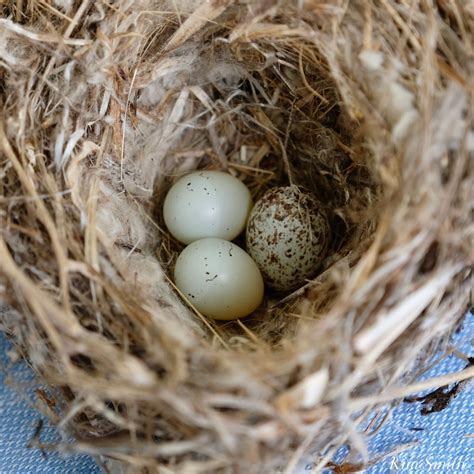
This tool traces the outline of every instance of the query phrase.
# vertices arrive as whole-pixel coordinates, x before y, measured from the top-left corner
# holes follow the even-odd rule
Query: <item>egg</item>
[[[252,200],[248,188],[239,180],[228,173],[217,171],[196,171],[179,179],[171,188],[166,196],[163,209],[164,221],[170,233],[179,241],[186,244],[204,238],[213,237],[231,240],[238,236],[245,228],[249,213],[252,206]]]
[[[246,239],[247,251],[259,267],[268,286],[281,291],[294,289],[304,284],[307,279],[312,277],[327,250],[329,238],[329,226],[326,214],[316,200],[309,194],[301,191],[295,186],[272,188],[256,203],[250,215],[247,226]]]
[[[205,238],[192,243],[183,250],[176,261],[174,272],[174,278],[176,286],[196,309],[204,315],[214,319],[223,320],[231,320],[240,318],[248,315],[258,308],[263,299],[264,289],[263,279],[257,265],[244,250],[227,240],[216,238]]]

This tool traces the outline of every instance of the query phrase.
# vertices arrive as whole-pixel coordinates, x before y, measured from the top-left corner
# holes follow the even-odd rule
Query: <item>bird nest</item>
[[[366,442],[375,429],[360,432],[357,425],[368,413],[395,404],[411,392],[469,377],[469,370],[436,380],[416,382],[437,351],[447,349],[450,335],[458,326],[470,299],[472,252],[472,157],[474,146],[472,94],[474,13],[468,2],[320,1],[150,0],[116,2],[8,0],[0,4],[0,296],[5,308],[0,324],[35,371],[41,387],[37,406],[72,439],[55,448],[87,453],[146,472],[290,472],[308,458],[316,471],[327,465],[338,448],[347,444],[352,462],[368,463]],[[167,232],[162,219],[163,196],[177,178],[194,169],[222,169],[244,181],[255,199],[274,186],[293,184],[313,194],[330,216],[331,246],[315,277],[292,293],[267,292],[263,306],[244,320],[221,322],[209,321],[192,308],[174,288],[171,275],[180,246]]]

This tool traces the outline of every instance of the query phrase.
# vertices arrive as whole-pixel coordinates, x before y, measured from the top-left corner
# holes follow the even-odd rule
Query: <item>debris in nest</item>
[[[366,469],[366,465],[359,463],[345,463],[339,464],[331,462],[326,465],[326,468],[332,469],[333,474],[341,474],[358,473],[362,472]]]
[[[27,445],[28,448],[39,448],[41,454],[44,459],[47,459],[48,455],[47,451],[41,446],[40,438],[41,434],[42,431],[44,427],[44,423],[43,419],[40,418],[37,422],[32,436],[30,440]]]
[[[55,409],[57,404],[56,401],[43,389],[39,388],[35,390],[35,392],[37,396],[50,410],[54,410]]]
[[[450,387],[449,385],[441,387],[425,395],[416,397],[406,397],[403,401],[410,403],[421,402],[422,406],[420,410],[421,415],[425,416],[430,414],[439,412],[447,408],[451,402],[461,391],[465,387],[473,380],[471,379],[467,379],[460,382],[456,382]],[[465,369],[474,365],[474,357],[468,358],[469,362],[464,368]]]

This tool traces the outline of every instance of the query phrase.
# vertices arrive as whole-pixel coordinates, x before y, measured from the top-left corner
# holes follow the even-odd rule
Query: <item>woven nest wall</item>
[[[348,443],[355,460],[367,462],[366,442],[371,432],[358,433],[357,424],[370,411],[392,404],[421,386],[413,384],[437,350],[445,350],[468,305],[471,286],[472,244],[473,73],[474,11],[468,2],[320,1],[145,0],[108,2],[26,0],[0,3],[0,297],[4,305],[1,325],[36,372],[42,387],[38,407],[76,440],[61,449],[89,453],[122,463],[134,472],[292,472],[301,460],[310,457],[316,471],[327,465],[337,448]],[[194,169],[222,169],[240,178],[257,198],[270,188],[291,183],[314,194],[330,215],[331,249],[314,279],[290,294],[267,293],[263,307],[245,320],[221,323],[205,319],[190,308],[174,289],[171,278],[174,261],[181,248],[166,231],[161,213],[164,195],[176,178]],[[450,378],[451,382],[473,375],[469,369]]]

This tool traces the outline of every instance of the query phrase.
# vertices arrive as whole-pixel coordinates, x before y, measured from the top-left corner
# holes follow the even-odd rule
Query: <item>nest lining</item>
[[[2,123],[0,130],[2,157],[2,297],[11,309],[1,323],[21,347],[58,404],[45,412],[80,441],[69,447],[123,461],[133,468],[164,466],[177,472],[243,469],[261,472],[293,467],[307,453],[322,467],[336,448],[349,440],[355,454],[365,454],[363,438],[353,427],[368,409],[401,397],[393,387],[408,387],[438,347],[445,347],[468,302],[470,284],[469,157],[474,149],[467,83],[473,68],[466,47],[473,32],[453,8],[444,4],[410,12],[393,3],[322,6],[312,2],[250,5],[227,2],[118,2],[117,6],[74,2],[61,15],[37,2],[27,2],[21,11],[15,2],[5,4],[1,28]],[[269,294],[266,308],[243,322],[215,324],[200,318],[183,303],[170,284],[169,272],[180,248],[165,231],[161,217],[162,198],[175,178],[195,168],[225,169],[243,179],[257,199],[267,188],[291,182],[313,193],[330,211],[334,242],[318,276],[304,288],[286,297]]]

